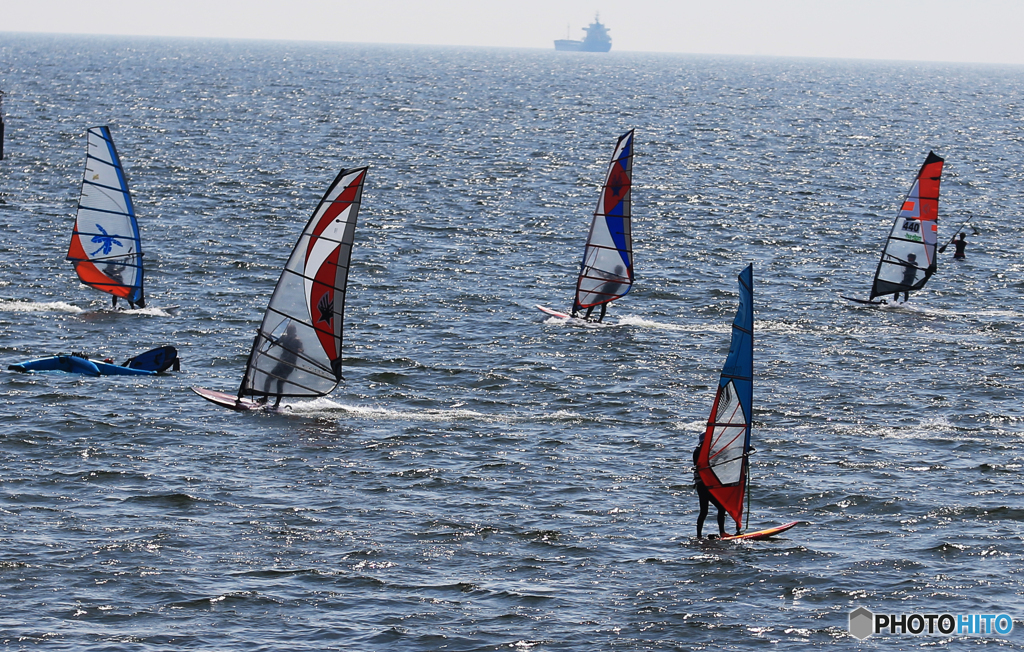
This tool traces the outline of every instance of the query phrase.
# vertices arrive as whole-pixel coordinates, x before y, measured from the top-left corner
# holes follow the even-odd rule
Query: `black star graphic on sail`
[[[323,294],[317,305],[317,308],[320,314],[317,323],[324,322],[330,324],[333,318],[334,310],[334,302],[329,292]]]

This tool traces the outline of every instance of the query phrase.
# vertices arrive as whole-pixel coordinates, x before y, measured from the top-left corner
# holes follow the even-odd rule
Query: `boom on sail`
[[[141,242],[138,225],[122,164],[117,153],[108,126],[87,129],[87,154],[76,221],[67,255],[82,282],[100,291],[112,294],[115,307],[118,297],[126,299],[132,306],[145,307]]]

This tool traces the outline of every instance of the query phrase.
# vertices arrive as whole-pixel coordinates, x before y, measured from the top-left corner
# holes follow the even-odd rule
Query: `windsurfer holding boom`
[[[726,510],[712,494],[702,480],[699,473],[699,457],[705,436],[702,432],[697,446],[693,453],[694,475],[694,485],[698,495],[700,508],[696,526],[698,538],[702,538],[703,526],[709,510],[709,504],[714,504],[718,510],[717,519],[719,530],[719,537],[726,536],[725,526]]]
[[[595,271],[594,273],[609,279],[591,293],[594,294],[612,298],[603,300],[600,304],[600,314],[596,321],[601,324],[606,313],[608,302],[621,294],[624,286],[623,279],[628,279],[624,274],[624,267],[621,265],[617,265],[613,273]],[[591,315],[596,305],[590,305],[582,317],[583,320],[591,321]],[[575,304],[572,312],[572,316],[579,317],[578,313],[583,309],[578,303]]]
[[[303,347],[294,323],[289,323],[283,336],[273,343],[281,348],[281,354],[278,362],[266,377],[263,390],[266,395],[259,402],[266,403],[268,399],[270,386],[276,380],[276,387],[274,409],[278,407],[281,401],[283,387],[287,378],[294,369],[295,362],[303,351]]]
[[[903,291],[905,303],[909,298],[909,290],[913,285],[917,274],[916,259],[916,254],[910,252],[907,256],[907,261],[903,263],[904,269],[902,284],[905,287]],[[894,294],[893,301],[897,302],[900,292],[898,289]]]

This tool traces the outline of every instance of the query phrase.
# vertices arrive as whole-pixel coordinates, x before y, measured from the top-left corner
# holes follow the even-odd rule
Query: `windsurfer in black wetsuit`
[[[916,259],[916,254],[910,252],[907,256],[907,261],[903,263],[904,269],[902,285],[906,286],[903,291],[905,303],[909,298],[909,290],[913,285],[917,274]],[[895,303],[899,298],[900,290],[897,290],[892,297]]]
[[[574,306],[571,312],[571,317],[579,318],[590,321],[590,317],[596,305],[592,305],[586,308],[585,314],[581,315],[579,313],[584,309],[577,302]],[[600,323],[606,314],[607,302],[600,303],[600,315],[596,321]]]
[[[120,285],[124,285],[122,273],[126,266],[109,263],[104,267],[103,271],[106,275],[115,281]],[[112,308],[117,310],[117,304],[118,296],[112,294]],[[129,300],[127,301],[133,310],[135,307],[135,303]]]
[[[624,268],[619,264],[611,275],[606,272],[601,272],[602,275],[609,279],[597,289],[593,291],[593,293],[614,298],[620,294],[623,285],[622,281]],[[607,305],[610,300],[605,300],[600,304],[600,315],[595,322],[601,323],[606,313]],[[589,321],[592,313],[596,305],[592,305],[587,308],[585,313],[582,318]],[[576,304],[572,312],[572,316],[577,317],[577,312],[583,308]]]
[[[607,305],[608,302],[604,302],[600,304],[600,314],[597,320],[596,320],[599,324],[603,319],[606,313]],[[582,319],[589,320],[595,306],[591,306],[587,308],[584,318]]]
[[[965,234],[961,232],[958,240],[954,240],[953,243],[955,247],[955,251],[953,257],[955,259],[965,259],[966,257],[965,252],[967,244],[965,238]]]
[[[726,537],[725,525],[726,511],[719,501],[714,497],[702,480],[699,473],[699,457],[704,438],[702,433],[697,447],[693,450],[694,478],[694,484],[699,500],[700,509],[696,526],[698,538],[702,538],[703,526],[709,510],[709,504],[714,504],[718,510],[717,519],[719,530],[719,537]]]
[[[263,390],[265,395],[257,402],[264,403],[268,400],[270,385],[276,380],[277,385],[275,394],[276,398],[273,408],[277,408],[281,402],[283,386],[287,378],[294,369],[295,362],[303,351],[302,342],[298,336],[294,323],[290,323],[286,328],[284,335],[273,343],[280,347],[281,351],[278,363],[273,368],[267,376],[265,381]]]

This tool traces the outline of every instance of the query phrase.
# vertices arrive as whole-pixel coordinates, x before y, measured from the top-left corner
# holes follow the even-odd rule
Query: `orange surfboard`
[[[732,535],[721,537],[721,540],[761,539],[768,538],[778,534],[784,532],[797,525],[800,521],[794,521],[782,525],[753,532],[736,535]]]

